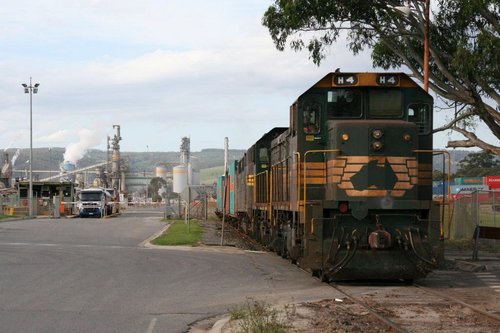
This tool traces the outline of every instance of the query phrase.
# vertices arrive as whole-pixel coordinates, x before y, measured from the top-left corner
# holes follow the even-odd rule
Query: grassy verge
[[[190,227],[182,220],[170,220],[172,223],[165,233],[160,236],[152,241],[150,242],[155,245],[186,245],[197,246],[201,238],[203,232],[202,229],[196,220],[190,220]]]
[[[3,219],[10,218],[14,216],[0,214],[0,220]]]
[[[264,302],[251,299],[247,299],[246,305],[234,309],[230,312],[231,316],[231,320],[238,323],[238,333],[252,333],[256,332],[263,333],[287,333],[288,323],[295,315],[295,306],[285,306],[283,311],[278,310],[273,308]]]

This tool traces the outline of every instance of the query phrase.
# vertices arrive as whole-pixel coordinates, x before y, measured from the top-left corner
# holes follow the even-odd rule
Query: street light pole
[[[424,89],[427,93],[428,92],[429,80],[429,49],[430,27],[430,20],[429,16],[430,8],[430,0],[424,0],[424,16],[425,20],[424,43],[424,61],[423,59],[424,65]]]
[[[33,217],[33,188],[32,165],[33,155],[32,132],[32,95],[38,92],[39,83],[32,84],[32,77],[30,77],[30,82],[29,86],[24,83],[22,85],[24,88],[25,93],[29,93],[30,99],[30,139],[29,162],[29,191],[28,195],[29,201],[29,217]]]

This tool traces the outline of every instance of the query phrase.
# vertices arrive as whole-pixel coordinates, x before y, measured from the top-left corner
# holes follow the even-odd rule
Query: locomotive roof
[[[336,72],[338,71],[329,73],[310,88],[308,90],[315,88],[342,88],[365,87],[387,87],[410,88],[419,88],[423,90],[419,85],[406,74],[401,72],[390,73],[386,72]]]
[[[288,129],[288,127],[275,127],[268,132],[263,135],[258,141],[265,140],[271,140],[282,133]]]

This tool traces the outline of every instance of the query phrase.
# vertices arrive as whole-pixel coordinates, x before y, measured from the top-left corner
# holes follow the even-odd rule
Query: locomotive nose
[[[417,128],[415,124],[399,120],[342,120],[329,122],[329,149],[336,149],[342,151],[338,155],[331,154],[328,158],[326,197],[330,200],[338,201],[365,200],[365,198],[378,198],[376,205],[382,207],[383,200],[379,199],[405,196],[407,199],[416,195],[410,191],[417,184],[418,168],[417,161],[413,151],[418,149],[417,140]]]
[[[370,155],[403,156],[408,156],[413,150],[418,149],[416,140],[417,136],[417,127],[415,124],[398,120],[339,120],[335,121],[329,121],[329,149],[338,149],[342,151],[344,155],[354,155],[365,156]]]

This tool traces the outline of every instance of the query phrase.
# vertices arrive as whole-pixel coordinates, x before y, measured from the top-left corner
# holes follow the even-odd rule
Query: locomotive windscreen
[[[369,92],[369,116],[374,118],[385,117],[398,117],[402,115],[402,94],[401,90],[389,89],[370,89]]]

